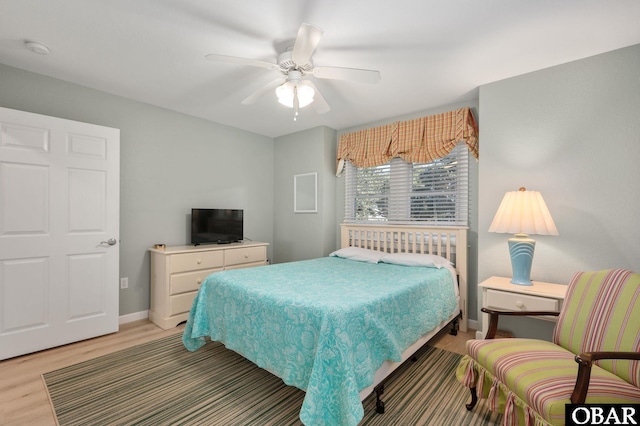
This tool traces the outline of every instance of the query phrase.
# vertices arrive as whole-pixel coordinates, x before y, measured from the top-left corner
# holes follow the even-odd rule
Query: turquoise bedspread
[[[357,425],[364,414],[358,391],[373,384],[374,374],[385,360],[400,361],[402,352],[423,334],[451,316],[458,308],[450,270],[359,262],[335,257],[310,260],[214,273],[206,279],[193,303],[183,337],[183,343],[188,350],[194,351],[205,344],[205,335],[282,378],[286,384],[305,390],[306,394],[300,413],[300,419],[306,425]]]

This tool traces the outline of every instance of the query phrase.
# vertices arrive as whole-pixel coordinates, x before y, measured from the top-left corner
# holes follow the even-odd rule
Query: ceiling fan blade
[[[315,110],[318,114],[322,114],[326,113],[331,109],[329,105],[313,82],[309,80],[305,80],[305,83],[312,87],[315,92],[313,101],[311,105],[313,106]]]
[[[313,69],[312,75],[318,78],[355,81],[373,84],[377,83],[381,78],[380,72],[375,70],[356,69],[352,68],[328,67],[317,67]]]
[[[297,36],[292,50],[291,57],[294,63],[301,65],[308,63],[313,53],[321,39],[323,34],[323,30],[310,24],[303,23],[299,28]]]
[[[204,57],[208,60],[215,61],[233,63],[275,70],[279,70],[279,65],[274,63],[244,58],[223,55],[215,54],[209,54]]]
[[[250,105],[256,102],[260,98],[264,96],[271,91],[275,91],[276,87],[277,87],[287,81],[285,78],[279,78],[268,83],[250,95],[241,102],[244,105]]]

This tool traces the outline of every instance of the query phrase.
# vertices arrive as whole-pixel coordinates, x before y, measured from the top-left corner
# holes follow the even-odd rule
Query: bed
[[[466,264],[467,242],[466,228],[341,225],[341,249],[325,258],[214,273],[204,281],[193,303],[183,336],[186,349],[193,351],[206,344],[208,338],[217,341],[279,377],[288,385],[295,386],[306,392],[299,417],[305,425],[357,425],[364,414],[361,401],[375,390],[381,410],[380,395],[385,378],[444,327],[453,322],[466,332]]]

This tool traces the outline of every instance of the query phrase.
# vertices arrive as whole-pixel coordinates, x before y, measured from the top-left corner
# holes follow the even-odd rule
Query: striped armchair
[[[504,424],[536,426],[565,424],[565,404],[595,403],[640,404],[640,274],[619,269],[577,273],[570,282],[561,312],[504,312],[482,308],[490,317],[489,332],[485,340],[471,340],[467,342],[467,353],[460,362],[456,373],[459,381],[471,391],[471,400],[466,409],[472,410],[479,398],[486,398],[490,409],[504,413]],[[532,339],[516,338],[494,339],[498,318],[503,315],[559,315],[551,342]]]

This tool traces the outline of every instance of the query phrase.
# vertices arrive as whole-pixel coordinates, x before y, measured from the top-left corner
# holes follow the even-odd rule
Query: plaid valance
[[[458,142],[464,141],[474,157],[478,160],[478,128],[470,108],[462,108],[448,112],[439,114],[343,134],[340,137],[337,153],[337,161],[340,166],[340,160],[351,161],[356,167],[371,167],[388,163],[393,157],[400,157],[410,163],[427,163],[447,155],[454,149]],[[338,166],[338,173],[342,172]]]

